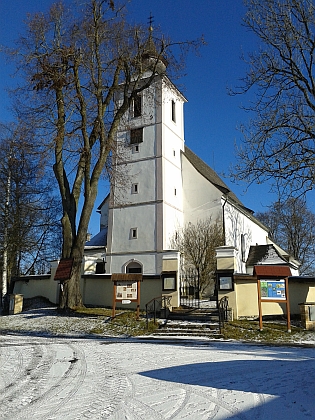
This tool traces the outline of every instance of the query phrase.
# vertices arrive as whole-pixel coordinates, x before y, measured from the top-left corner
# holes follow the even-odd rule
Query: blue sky
[[[248,119],[248,115],[240,106],[249,99],[242,96],[230,97],[227,92],[228,88],[237,85],[240,78],[245,75],[246,67],[240,56],[257,49],[257,39],[241,25],[245,10],[242,0],[161,0],[134,0],[128,4],[129,21],[147,24],[150,13],[154,16],[154,26],[160,26],[162,31],[173,39],[179,41],[195,39],[203,35],[208,45],[201,48],[200,55],[188,54],[185,75],[178,82],[181,90],[189,101],[185,106],[185,143],[198,155],[221,175],[236,161],[234,145],[239,143],[242,137],[238,127]],[[53,2],[52,0],[11,0],[0,2],[0,44],[11,45],[23,30],[23,23],[28,12],[46,11]],[[247,185],[232,184],[228,178],[223,179],[247,207],[257,212],[266,210],[266,206],[277,198],[269,193],[268,185],[253,185],[245,192]],[[14,85],[14,79],[9,77],[15,68],[2,62],[0,73],[0,89],[1,93],[0,114],[1,122],[11,118],[8,110],[9,100],[4,88]],[[98,216],[93,218],[92,234],[96,234],[98,227]],[[97,204],[103,200],[101,196]]]

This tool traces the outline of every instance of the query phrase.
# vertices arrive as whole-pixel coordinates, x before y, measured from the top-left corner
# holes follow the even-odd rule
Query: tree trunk
[[[60,309],[73,309],[77,307],[82,307],[83,303],[80,285],[82,272],[82,261],[84,257],[84,248],[89,222],[96,198],[97,192],[97,182],[90,187],[90,194],[85,196],[85,199],[80,218],[79,224],[76,235],[75,232],[76,208],[70,208],[70,218],[69,213],[65,214],[62,221],[63,229],[64,246],[63,249],[63,258],[72,258],[73,260],[72,268],[70,278],[64,282],[61,286],[59,304]],[[71,202],[74,206],[75,201]]]
[[[60,309],[74,309],[78,307],[82,307],[83,305],[81,292],[80,287],[81,271],[81,267],[82,263],[81,259],[74,259],[73,262],[70,278],[61,284],[60,291],[59,305]]]

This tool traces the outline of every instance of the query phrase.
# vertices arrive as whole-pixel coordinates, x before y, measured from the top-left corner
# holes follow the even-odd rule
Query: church
[[[291,313],[299,314],[299,302],[315,301],[314,279],[299,277],[299,262],[274,243],[269,237],[268,228],[255,218],[253,211],[246,207],[217,174],[185,144],[184,123],[184,107],[187,100],[166,74],[167,61],[158,58],[151,36],[151,29],[144,59],[151,65],[151,59],[154,64],[153,82],[135,97],[129,109],[121,119],[116,138],[112,164],[115,175],[111,183],[110,192],[99,205],[100,232],[86,242],[80,283],[83,303],[87,305],[112,307],[114,313],[116,305],[131,309],[136,308],[145,310],[151,302],[159,301],[163,307],[170,310],[183,306],[182,284],[191,284],[183,277],[180,253],[173,241],[174,235],[188,225],[209,219],[222,226],[224,244],[216,249],[216,281],[215,298],[229,299],[229,305],[236,317],[257,317],[260,280],[275,281],[277,286],[290,279]],[[51,274],[16,278],[14,293],[20,293],[25,297],[44,296],[52,302],[59,302],[58,264],[58,260],[51,265]],[[283,302],[265,302],[264,312],[268,314],[283,314]],[[115,101],[119,104],[123,99],[123,90],[116,93]],[[200,302],[199,285],[197,299],[194,291],[190,293]],[[143,78],[152,76],[152,72],[148,71]]]
[[[214,222],[222,223],[224,235],[224,245],[221,250],[221,256],[233,254],[234,262],[233,269],[234,273],[249,274],[246,263],[250,249],[253,255],[253,246],[273,244],[268,235],[268,228],[255,218],[252,211],[245,206],[209,166],[185,145],[184,124],[184,106],[187,100],[167,76],[165,70],[165,63],[161,62],[153,83],[134,100],[132,106],[121,121],[116,140],[117,155],[120,159],[113,163],[118,172],[123,172],[124,182],[119,184],[114,180],[109,193],[98,208],[100,215],[100,232],[85,244],[84,274],[103,273],[110,274],[119,273],[123,274],[140,273],[144,276],[164,276],[168,274],[174,277],[174,282],[178,282],[180,271],[180,255],[177,249],[172,249],[172,239],[175,233],[188,224],[209,218]],[[298,275],[298,263],[277,246],[277,251],[284,263],[290,265],[292,274]],[[118,93],[116,100],[121,100]]]

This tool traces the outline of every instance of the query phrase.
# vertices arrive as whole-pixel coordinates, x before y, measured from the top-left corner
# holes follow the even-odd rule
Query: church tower
[[[107,273],[121,273],[142,272],[143,274],[160,275],[167,265],[162,261],[174,258],[171,248],[170,241],[176,229],[183,224],[183,205],[181,163],[181,153],[184,149],[184,129],[183,106],[186,100],[165,74],[165,63],[161,60],[158,64],[154,82],[146,89],[141,92],[133,102],[132,106],[121,122],[117,137],[118,156],[123,156],[123,162],[117,162],[124,176],[123,186],[114,185],[108,200],[108,231],[107,236],[106,269]],[[152,40],[152,29],[151,27],[145,60],[154,60],[154,44]]]

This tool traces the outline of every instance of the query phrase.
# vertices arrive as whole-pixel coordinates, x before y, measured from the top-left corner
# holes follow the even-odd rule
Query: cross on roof
[[[154,19],[151,12],[150,11],[150,15],[148,19],[149,23],[150,30],[154,29],[152,27],[152,25],[154,21]]]

